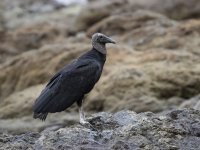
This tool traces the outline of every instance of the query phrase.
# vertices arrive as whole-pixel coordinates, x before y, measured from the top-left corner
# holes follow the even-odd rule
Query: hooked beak
[[[106,39],[106,43],[111,43],[116,44],[116,42],[110,38],[108,36]]]

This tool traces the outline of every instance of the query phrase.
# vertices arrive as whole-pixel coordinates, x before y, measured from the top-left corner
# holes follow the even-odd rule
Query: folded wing
[[[70,106],[75,102],[83,98],[84,95],[91,91],[95,84],[99,79],[101,74],[102,69],[101,68],[97,61],[93,60],[78,60],[65,67],[54,76],[50,81],[37,99],[35,103],[33,108],[34,114],[34,118],[39,118],[43,120],[45,120],[48,113],[50,113],[59,112],[64,110]]]

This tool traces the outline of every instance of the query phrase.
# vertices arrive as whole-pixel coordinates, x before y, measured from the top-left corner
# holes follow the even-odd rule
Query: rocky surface
[[[90,149],[107,150],[113,149],[117,150],[121,149],[140,150],[158,150],[162,149],[169,150],[179,150],[177,149],[185,150],[200,149],[200,144],[199,146],[200,138],[200,112],[196,110],[190,109],[185,109],[183,110],[177,110],[171,111],[163,115],[157,115],[149,112],[137,114],[131,111],[121,111],[114,114],[107,113],[103,112],[94,115],[88,119],[95,129],[95,130],[90,128],[79,125],[75,125],[71,127],[62,128],[58,128],[54,127],[48,128],[39,133],[37,132],[29,132],[24,134],[18,135],[0,134],[0,143],[1,149],[50,149],[54,150],[59,149],[75,149],[73,150],[85,149],[89,150]]]

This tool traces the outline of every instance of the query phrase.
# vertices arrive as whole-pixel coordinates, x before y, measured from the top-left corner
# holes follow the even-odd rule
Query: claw
[[[92,126],[89,122],[85,120],[85,116],[81,108],[79,109],[80,117],[80,124],[87,127],[94,129],[92,130],[98,130],[96,128]]]
[[[90,124],[89,122],[84,120],[80,120],[80,124],[87,127],[91,128],[96,131],[98,130],[92,125],[91,126],[91,122]]]

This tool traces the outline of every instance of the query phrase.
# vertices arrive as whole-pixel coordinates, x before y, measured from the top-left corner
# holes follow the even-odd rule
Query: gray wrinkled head
[[[95,33],[94,35],[93,33],[92,40],[92,44],[95,49],[104,54],[106,54],[106,49],[105,45],[108,43],[112,43],[115,44],[116,42],[110,38],[105,35],[101,33]]]

